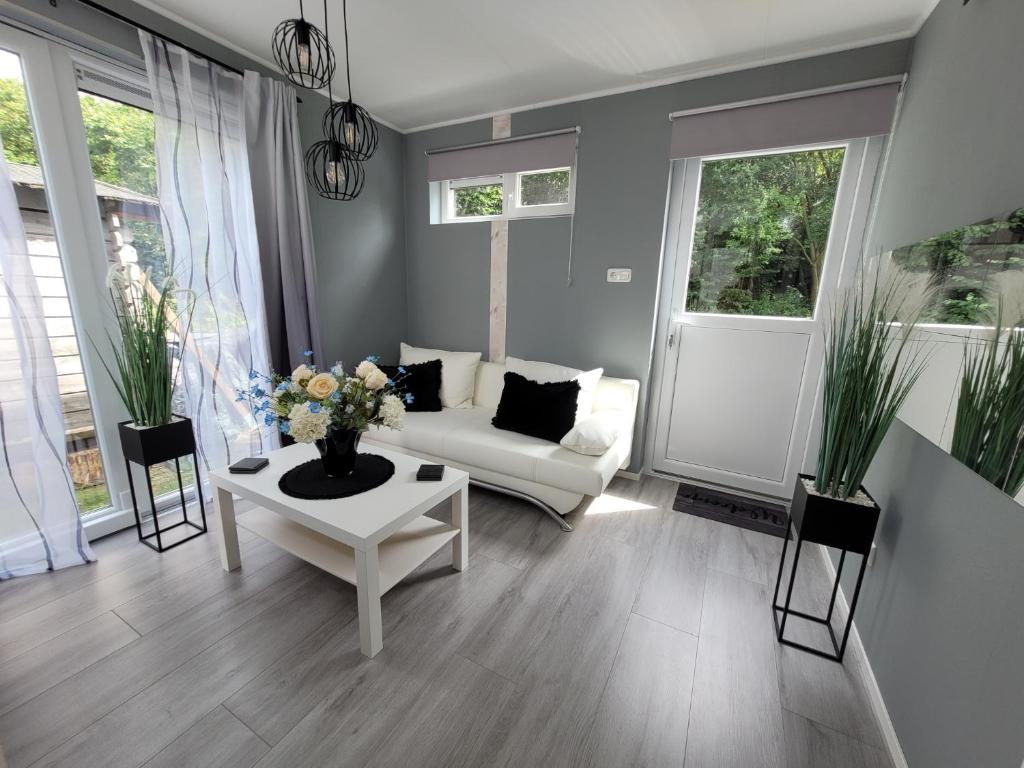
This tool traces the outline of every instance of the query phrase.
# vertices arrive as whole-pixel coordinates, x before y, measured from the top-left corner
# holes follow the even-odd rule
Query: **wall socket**
[[[631,282],[631,268],[611,268],[607,270],[607,283],[627,283]]]

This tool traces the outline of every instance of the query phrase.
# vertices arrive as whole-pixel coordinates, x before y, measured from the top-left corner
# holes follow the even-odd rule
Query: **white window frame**
[[[152,111],[152,103],[136,91],[149,89],[144,70],[111,63],[0,22],[0,47],[20,56],[27,99],[54,232],[61,261],[93,417],[111,506],[81,516],[89,540],[135,525],[127,474],[117,430],[117,422],[128,417],[104,367],[99,348],[105,349],[105,343],[93,345],[87,339],[103,339],[108,330],[116,339],[117,329],[106,303],[107,250],[96,198],[95,187],[79,99],[79,89]],[[95,82],[85,86],[76,75],[79,67],[104,75],[113,81],[104,87]],[[156,498],[158,513],[179,502],[176,490]],[[185,487],[186,501],[194,501],[194,487]],[[128,93],[115,86],[119,81],[128,85]],[[136,474],[137,489],[142,478]]]
[[[442,210],[442,223],[455,223],[479,221],[490,221],[506,218],[507,206],[505,191],[505,176],[499,175],[449,180],[441,182],[443,195]],[[503,189],[503,213],[496,215],[455,216],[455,191],[462,188],[483,186],[500,185]]]
[[[510,209],[509,218],[526,218],[542,216],[550,216],[571,215],[574,210],[575,186],[575,174],[570,166],[524,171],[507,175],[513,177],[512,184],[514,195],[510,195],[513,199],[514,204]],[[522,200],[522,180],[524,176],[563,171],[569,171],[569,183],[568,200],[564,203],[556,203],[523,205]]]
[[[508,173],[497,175],[456,179],[439,182],[441,194],[441,212],[440,223],[444,224],[547,217],[573,215],[575,203],[576,175],[574,166],[561,167]],[[562,170],[568,170],[570,175],[569,200],[565,203],[521,205],[521,180],[523,176]],[[503,210],[501,214],[474,216],[455,216],[455,190],[462,188],[486,185],[501,185],[503,192]]]

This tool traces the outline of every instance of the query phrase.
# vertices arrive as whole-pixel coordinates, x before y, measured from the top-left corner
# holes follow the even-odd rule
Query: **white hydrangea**
[[[392,429],[401,429],[405,410],[404,404],[400,398],[393,394],[387,394],[383,396],[379,412],[383,425]]]
[[[311,443],[326,437],[328,426],[330,422],[330,417],[327,411],[321,407],[314,413],[310,408],[311,403],[302,403],[293,406],[288,415],[289,425],[288,434],[298,442]]]

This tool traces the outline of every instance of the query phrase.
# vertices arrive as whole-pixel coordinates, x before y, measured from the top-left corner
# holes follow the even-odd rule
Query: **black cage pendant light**
[[[305,170],[308,183],[315,188],[320,196],[325,198],[345,201],[354,199],[362,190],[365,179],[365,173],[361,162],[346,150],[345,146],[332,131],[324,129],[325,138],[309,147],[305,154]],[[327,86],[330,105],[328,113],[335,107],[330,81]],[[327,27],[327,0],[324,0],[325,27]]]
[[[346,152],[356,160],[365,161],[373,155],[378,145],[378,132],[377,125],[366,109],[353,102],[351,80],[348,32],[347,27],[347,0],[343,0],[343,22],[345,38],[345,60],[348,96],[345,102],[331,104],[323,118],[323,130],[326,136],[335,136],[342,144]]]
[[[297,86],[309,89],[320,89],[330,85],[335,69],[335,57],[327,35],[304,18],[303,0],[299,0],[300,18],[283,20],[275,29],[272,36],[272,46],[276,62],[290,82]]]
[[[351,200],[358,196],[364,186],[365,174],[362,163],[346,153],[342,144],[329,136],[325,139],[317,142],[310,146],[305,154],[305,165],[307,180],[317,191],[320,196],[325,198],[344,201]]]

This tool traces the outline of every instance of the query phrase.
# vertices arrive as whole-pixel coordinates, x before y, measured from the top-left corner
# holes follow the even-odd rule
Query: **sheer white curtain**
[[[179,389],[182,412],[193,420],[204,485],[207,471],[277,446],[279,436],[268,424],[254,419],[247,404],[236,400],[236,389],[248,387],[249,370],[268,372],[268,341],[251,184],[246,145],[242,77],[163,40],[140,31],[154,109],[157,169],[163,233],[171,273],[179,288],[192,291],[196,299],[193,311],[181,320],[190,326],[191,337],[182,354]]]
[[[67,461],[63,417],[54,362],[49,342],[40,295],[29,256],[21,216],[4,155],[0,145],[0,336],[0,579],[87,563],[95,559],[84,535]]]

